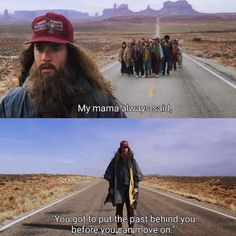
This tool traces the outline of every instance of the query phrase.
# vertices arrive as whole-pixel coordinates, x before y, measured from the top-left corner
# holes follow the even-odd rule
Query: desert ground
[[[1,191],[0,200],[0,223],[6,220],[11,219],[19,215],[39,208],[57,199],[67,196],[76,191],[77,184],[84,182],[93,182],[99,178],[86,176],[76,175],[59,175],[37,174],[30,174],[28,175],[0,175],[0,193]]]
[[[183,47],[185,51],[199,57],[212,59],[217,61],[227,66],[231,66],[236,68],[236,24],[235,17],[217,16],[212,16],[211,18],[207,17],[203,17],[197,20],[195,18],[189,19],[185,23],[183,18],[178,19],[173,23],[171,19],[163,19],[163,29],[162,33],[169,33],[178,39]]]
[[[184,197],[196,199],[196,200],[213,204],[229,209],[234,212],[236,212],[236,177],[216,177],[218,176],[210,177],[185,177],[163,176],[146,176],[142,182],[142,185],[145,186],[167,191],[184,196]]]
[[[161,37],[169,33],[172,39],[177,38],[185,51],[197,56],[214,60],[224,65],[235,69],[236,65],[236,14],[230,15],[193,17],[167,17],[160,20],[161,30]],[[75,33],[75,44],[84,48],[96,62],[100,66],[104,65],[114,60],[117,60],[118,52],[122,42],[127,41],[133,38],[137,40],[143,38],[150,38],[154,36],[156,31],[156,17],[119,17],[97,22],[83,23],[74,23]],[[19,56],[24,46],[24,43],[30,38],[31,30],[30,24],[6,25],[0,24],[0,97],[8,90],[18,84],[18,76],[20,72],[19,63]]]

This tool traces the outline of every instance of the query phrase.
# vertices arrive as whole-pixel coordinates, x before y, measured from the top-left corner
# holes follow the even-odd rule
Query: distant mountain
[[[164,2],[163,7],[163,8],[158,11],[159,16],[160,15],[164,15],[168,14],[173,15],[193,15],[198,14],[200,13],[195,10],[194,10],[191,4],[190,4],[185,0],[179,0],[175,2],[170,1]]]
[[[102,17],[104,18],[108,18],[117,16],[128,15],[132,15],[135,13],[130,10],[129,11],[128,4],[122,4],[118,6],[115,3],[113,7],[114,8],[108,8],[103,10],[103,12]]]
[[[194,10],[191,4],[189,4],[187,0],[178,0],[176,1],[167,1],[163,3],[163,7],[158,10],[153,9],[148,5],[146,9],[138,12],[134,12],[129,9],[128,4],[124,4],[118,5],[114,3],[113,8],[108,8],[104,9],[102,14],[100,17],[97,13],[95,16],[89,16],[89,14],[73,10],[61,10],[57,9],[51,10],[24,11],[15,11],[14,14],[9,14],[7,10],[5,10],[4,15],[0,15],[0,22],[9,22],[9,23],[13,22],[32,21],[36,17],[44,14],[49,11],[52,11],[64,15],[73,21],[83,22],[87,22],[97,20],[102,20],[116,17],[129,16],[143,16],[143,15],[152,17],[156,17],[170,15],[187,16],[191,16],[206,15],[195,10]],[[227,13],[230,14],[232,13]]]
[[[37,10],[33,11],[23,10],[15,11],[14,14],[6,15],[7,10],[5,10],[4,15],[3,17],[0,16],[1,21],[11,22],[22,21],[27,21],[25,22],[31,21],[36,17],[42,15],[43,15],[48,12],[55,12],[61,14],[62,14],[70,19],[85,19],[89,18],[89,14],[87,13],[83,13],[78,11],[72,10],[66,10],[55,9],[51,10]]]
[[[89,17],[89,14],[87,13],[83,13],[78,11],[72,10],[62,10],[56,9],[52,10],[45,10],[27,11],[15,11],[13,16],[19,19],[31,18],[32,19],[38,16],[43,15],[49,11],[56,12],[65,16],[69,18],[84,18]]]
[[[175,2],[169,1],[164,2],[163,7],[159,10],[155,10],[153,9],[148,5],[146,9],[138,12],[134,12],[130,10],[129,11],[128,4],[122,4],[118,7],[115,3],[113,8],[104,9],[102,17],[107,18],[119,16],[138,15],[158,16],[167,15],[191,15],[202,14],[193,9],[192,5],[190,4],[185,0],[179,0]]]
[[[11,18],[11,16],[10,18],[7,8],[4,12],[3,19],[6,20],[12,19]]]
[[[158,13],[158,11],[151,8],[150,9],[150,5],[148,5],[146,9],[138,12],[137,14],[140,15],[146,15],[151,16],[159,14]]]

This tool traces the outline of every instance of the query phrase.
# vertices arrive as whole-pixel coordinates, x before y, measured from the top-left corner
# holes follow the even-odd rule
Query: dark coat
[[[143,54],[143,50],[141,46],[142,45],[136,45],[134,48],[133,56],[134,60],[134,61],[138,61],[144,59],[142,58]]]
[[[125,199],[124,194],[124,185],[122,181],[123,177],[122,175],[123,173],[120,168],[120,164],[115,155],[115,156],[109,164],[105,172],[104,177],[108,182],[109,180],[109,189],[113,188],[113,195],[109,194],[108,195],[106,200],[111,200],[113,205],[114,206],[118,205],[116,204],[124,203]],[[134,187],[137,188],[138,186],[138,182],[142,180],[143,179],[143,175],[135,159],[133,158],[132,157],[130,169],[131,168],[132,168],[134,184]]]
[[[169,41],[168,43],[164,42],[165,43],[162,43],[161,47],[162,45],[162,47],[164,58],[167,60],[171,60],[172,56],[172,45]]]
[[[0,118],[37,118],[38,116],[37,111],[29,92],[27,88],[28,78],[22,87],[18,87],[10,91],[0,102]],[[87,106],[110,106],[117,107],[118,105],[117,103],[111,96],[99,89],[93,88],[85,78],[81,77],[81,78],[77,80],[75,86],[81,89],[85,92],[88,103]],[[125,114],[119,109],[119,112],[98,112],[100,111],[93,112],[91,108],[88,114],[85,112],[77,112],[78,117],[83,118],[126,118]]]

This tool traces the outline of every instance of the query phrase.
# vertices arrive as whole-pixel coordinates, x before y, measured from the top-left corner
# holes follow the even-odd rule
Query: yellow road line
[[[154,85],[150,85],[148,89],[148,96],[150,99],[153,95],[154,91]]]

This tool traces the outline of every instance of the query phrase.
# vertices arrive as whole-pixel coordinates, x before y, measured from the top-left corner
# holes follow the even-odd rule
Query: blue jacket
[[[18,87],[11,90],[0,102],[0,118],[35,118],[39,117],[31,96],[27,88],[28,78],[22,87]],[[75,86],[84,90],[90,102],[89,106],[104,106],[119,107],[118,103],[109,95],[101,90],[96,88],[93,88],[85,78],[81,77],[76,83]],[[96,110],[94,112],[91,108],[88,114],[85,112],[78,112],[78,117],[87,118],[126,118],[125,114],[120,110],[116,112],[115,111],[109,112],[103,112]]]

